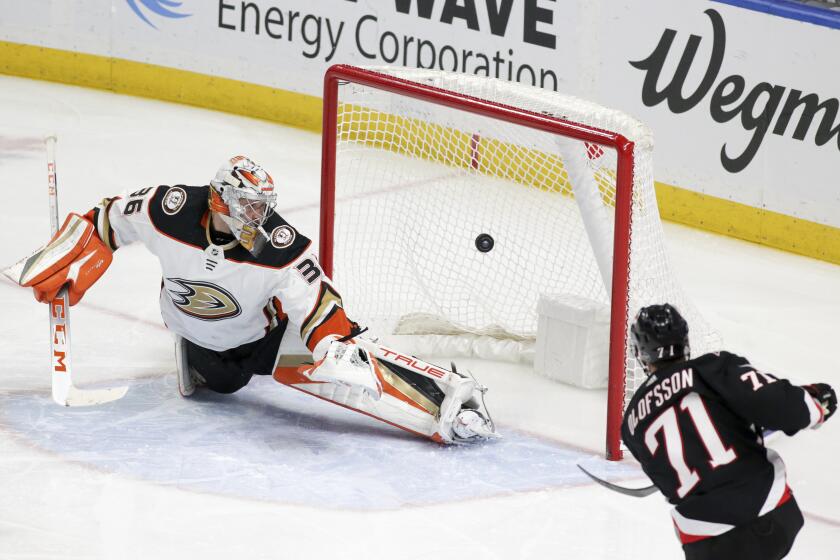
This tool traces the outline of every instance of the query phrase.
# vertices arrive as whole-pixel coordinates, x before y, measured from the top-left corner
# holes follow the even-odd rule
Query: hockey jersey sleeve
[[[821,408],[806,390],[774,375],[759,371],[744,358],[733,354],[723,353],[726,360],[726,366],[721,373],[704,376],[704,380],[718,393],[732,410],[747,420],[755,423],[765,429],[780,430],[791,436],[800,430],[817,425],[823,421],[823,414]]]
[[[312,254],[304,253],[289,266],[286,278],[277,295],[282,305],[282,310],[286,313],[293,324],[300,325],[300,336],[310,351],[314,351],[319,342],[331,335],[343,337],[353,334],[355,324],[347,318],[343,305],[342,298],[333,286],[330,280],[321,269],[316,257]]]
[[[146,207],[154,194],[157,187],[149,187],[111,198],[105,198],[84,216],[94,224],[98,236],[111,251],[115,251],[120,247],[142,240],[144,232],[152,227]]]

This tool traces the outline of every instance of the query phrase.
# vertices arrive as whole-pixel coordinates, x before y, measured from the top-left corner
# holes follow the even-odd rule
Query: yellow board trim
[[[314,96],[193,72],[115,58],[0,41],[0,74],[52,81],[173,102],[261,119],[318,132],[321,128],[321,99]],[[656,187],[659,208],[663,219],[834,263],[840,264],[840,229],[657,182]]]
[[[261,119],[315,131],[321,131],[322,102],[319,97],[178,69],[108,57],[0,41],[0,73],[15,76],[52,81],[173,102]]]
[[[663,219],[691,226],[700,229],[752,242],[833,263],[840,264],[840,228],[834,227],[731,201],[657,182],[655,186],[660,213]]]

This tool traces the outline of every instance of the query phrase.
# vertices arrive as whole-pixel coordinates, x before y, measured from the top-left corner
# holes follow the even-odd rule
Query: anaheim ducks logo
[[[167,290],[173,302],[177,308],[186,314],[202,320],[214,321],[238,316],[241,312],[241,307],[231,294],[223,288],[208,282],[184,280],[177,278],[167,278],[166,280],[178,286],[178,288]]]

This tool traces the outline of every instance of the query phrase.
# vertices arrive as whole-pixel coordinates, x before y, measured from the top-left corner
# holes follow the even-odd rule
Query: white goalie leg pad
[[[373,399],[369,393],[358,386],[351,386],[328,383],[319,384],[294,385],[294,387],[345,407],[362,413],[407,431],[438,441],[443,441],[438,436],[438,421],[432,412],[411,404],[392,394],[385,393],[378,399]]]
[[[367,363],[379,384],[378,396],[362,383],[335,382],[333,375],[321,376],[318,372],[323,366],[319,365],[302,368],[277,368],[274,375],[277,381],[332,402],[363,413],[410,432],[444,443],[460,443],[495,437],[495,431],[485,412],[478,411],[475,397],[479,396],[479,389],[476,382],[457,373],[403,354],[366,339],[356,339],[355,345],[366,351]],[[435,403],[399,375],[395,366],[432,380],[444,395],[443,402]],[[469,400],[470,406],[464,407]]]
[[[485,388],[479,386],[477,382],[458,373],[426,362],[413,356],[409,356],[365,338],[358,338],[357,343],[365,348],[379,362],[392,363],[434,381],[443,392],[445,396],[436,416],[437,422],[435,439],[449,443],[464,443],[499,437],[486,409],[482,411],[478,409],[478,403]]]

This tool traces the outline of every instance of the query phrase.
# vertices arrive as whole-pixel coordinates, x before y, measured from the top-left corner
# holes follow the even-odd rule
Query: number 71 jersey
[[[763,430],[780,430],[790,435],[823,421],[820,407],[803,388],[757,370],[744,358],[727,352],[709,354],[658,369],[636,392],[627,407],[622,424],[622,440],[649,477],[675,507],[671,514],[683,544],[718,535],[769,512],[789,499],[784,464],[775,452],[764,447]]]

